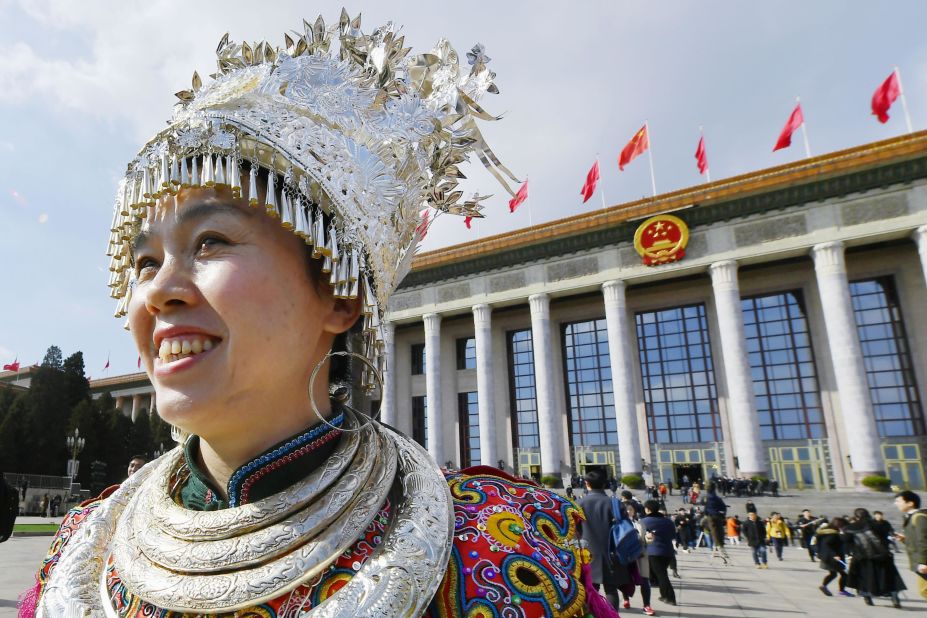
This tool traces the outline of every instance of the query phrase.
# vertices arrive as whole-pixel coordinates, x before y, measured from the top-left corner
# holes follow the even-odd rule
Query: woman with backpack
[[[651,589],[649,563],[649,559],[646,554],[647,544],[646,532],[640,520],[642,513],[638,513],[634,504],[627,504],[625,507],[627,515],[631,520],[640,537],[642,547],[644,551],[641,556],[637,558],[636,562],[641,581],[639,586],[643,603],[643,614],[650,616],[656,615],[651,606]],[[634,594],[626,594],[623,588],[622,592],[624,609],[630,609],[630,597]]]
[[[850,552],[850,561],[846,586],[856,589],[867,605],[873,605],[872,597],[890,596],[895,609],[901,607],[898,592],[907,589],[894,564],[893,557],[886,542],[873,532],[871,514],[864,508],[856,508],[853,519],[844,529]]]

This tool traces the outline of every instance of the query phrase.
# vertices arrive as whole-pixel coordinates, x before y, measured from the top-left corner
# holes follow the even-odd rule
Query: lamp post
[[[66,438],[67,446],[71,453],[71,458],[68,462],[68,466],[67,475],[71,478],[72,482],[77,477],[79,463],[77,459],[77,455],[85,447],[85,439],[80,437],[79,436],[79,429],[75,427],[73,435]]]

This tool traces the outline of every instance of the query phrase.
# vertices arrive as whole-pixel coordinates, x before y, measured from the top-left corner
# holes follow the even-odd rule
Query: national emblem
[[[642,258],[645,265],[652,266],[677,261],[685,256],[685,250],[689,237],[688,228],[684,221],[672,215],[662,214],[647,219],[637,228],[634,238],[634,247]]]

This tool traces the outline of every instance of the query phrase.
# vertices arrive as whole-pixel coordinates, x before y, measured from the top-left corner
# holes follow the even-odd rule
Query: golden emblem
[[[647,219],[637,228],[634,238],[634,247],[643,259],[643,263],[649,266],[663,264],[676,261],[684,257],[689,237],[688,226],[680,219],[672,215],[662,214]]]

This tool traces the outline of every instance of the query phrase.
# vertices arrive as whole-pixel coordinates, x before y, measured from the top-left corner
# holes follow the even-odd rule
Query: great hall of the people
[[[421,254],[394,297],[387,317],[389,370],[375,408],[382,402],[382,419],[423,443],[439,463],[460,466],[501,463],[516,474],[570,476],[592,465],[605,466],[613,475],[642,474],[647,481],[762,475],[778,480],[781,488],[841,489],[855,486],[864,475],[885,474],[898,486],[925,489],[927,369],[927,132],[919,132]],[[137,417],[153,407],[152,390],[143,373],[92,381],[94,392],[110,391],[125,413]],[[673,229],[675,216],[688,231],[687,239],[664,238],[666,260],[646,260],[638,250],[665,225]]]

